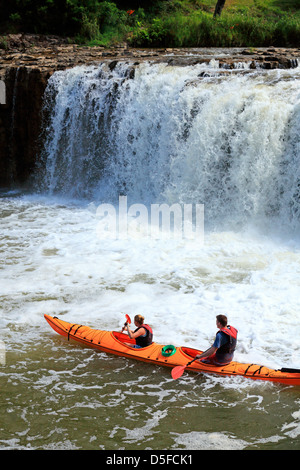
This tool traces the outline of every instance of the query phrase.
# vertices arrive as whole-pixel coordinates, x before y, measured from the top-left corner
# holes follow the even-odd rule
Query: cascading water
[[[45,96],[44,147],[35,180],[38,191],[31,194],[7,193],[0,197],[0,362],[1,388],[0,419],[0,449],[91,449],[104,450],[185,449],[299,449],[300,423],[300,397],[297,389],[242,378],[185,373],[179,381],[172,380],[169,370],[81,347],[54,333],[42,317],[46,313],[77,324],[101,329],[121,331],[126,315],[142,314],[153,329],[155,341],[162,344],[182,345],[204,350],[211,346],[216,334],[215,315],[226,314],[230,323],[239,330],[235,361],[299,369],[300,290],[299,201],[300,70],[219,70],[216,64],[180,67],[146,63],[138,65],[112,62],[93,67],[80,67],[54,73],[49,81]],[[126,238],[101,238],[97,229],[99,222],[98,209],[102,202],[118,206],[120,194],[128,197],[128,204],[204,204],[205,224],[204,244],[198,238],[144,237],[142,231]]]
[[[299,149],[300,145],[300,97],[298,80],[299,69],[291,71],[273,71],[266,73],[245,71],[219,72],[211,62],[210,66],[172,67],[162,64],[141,64],[133,68],[132,64],[118,63],[112,70],[104,63],[98,67],[79,67],[54,74],[49,81],[45,97],[45,105],[50,115],[44,152],[45,174],[42,184],[43,190],[73,197],[87,197],[102,201],[115,203],[119,195],[126,194],[131,202],[145,203],[164,202],[196,203],[204,204],[206,221],[234,228],[246,222],[257,222],[273,219],[276,224],[279,220],[293,230],[299,229],[300,213],[299,189],[300,185]]]

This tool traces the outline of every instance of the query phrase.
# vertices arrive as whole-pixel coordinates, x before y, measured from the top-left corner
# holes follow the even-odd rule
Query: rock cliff
[[[175,65],[181,66],[207,62],[213,59],[219,62],[220,73],[225,73],[229,69],[236,69],[241,63],[248,64],[244,72],[257,68],[287,68],[296,67],[300,61],[300,49],[261,48],[255,49],[151,49],[143,50],[131,49],[124,44],[108,50],[103,47],[82,47],[78,45],[69,43],[56,37],[43,37],[36,35],[10,35],[0,38],[0,82],[5,90],[5,98],[0,99],[0,143],[0,187],[12,187],[25,185],[35,166],[39,153],[39,139],[41,128],[43,94],[49,78],[54,72],[79,65],[97,64],[104,61],[109,62],[111,66],[117,61],[126,61],[136,64],[144,60],[155,62],[167,62],[170,66]]]

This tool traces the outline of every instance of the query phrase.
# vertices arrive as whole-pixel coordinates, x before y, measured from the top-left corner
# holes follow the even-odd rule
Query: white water
[[[79,67],[54,74],[49,82],[44,104],[51,109],[51,120],[45,144],[46,172],[36,182],[45,195],[3,200],[3,208],[9,215],[1,219],[4,257],[2,294],[8,301],[8,321],[39,323],[41,313],[66,314],[72,320],[113,328],[121,324],[125,313],[143,312],[155,330],[157,340],[207,348],[215,334],[215,314],[225,313],[240,332],[237,359],[268,363],[277,366],[300,366],[299,341],[293,334],[299,324],[299,195],[300,70],[220,74],[212,62],[209,67],[173,67],[145,64],[137,66],[134,79],[128,79],[128,64],[119,64],[112,72],[104,65],[97,67]],[[133,203],[178,202],[204,203],[205,210],[205,242],[203,247],[194,240],[100,240],[97,234],[96,208],[100,201],[115,203],[122,192]],[[198,77],[204,70],[212,76],[206,78]]]
[[[145,64],[137,67],[134,80],[126,78],[126,66],[119,66],[111,73],[104,68],[82,67],[54,74],[50,81],[47,98],[52,120],[45,146],[45,173],[36,180],[40,194],[20,196],[9,194],[1,200],[0,326],[9,361],[9,351],[20,354],[41,338],[47,338],[50,348],[53,335],[43,318],[44,313],[60,316],[69,321],[105,329],[121,329],[126,314],[142,313],[153,328],[156,341],[205,349],[210,346],[216,333],[215,316],[224,312],[240,333],[235,359],[245,362],[256,362],[273,367],[300,367],[300,330],[299,161],[300,99],[299,70],[244,73],[203,78],[197,78],[203,67],[179,68]],[[196,240],[156,240],[138,237],[125,240],[101,240],[97,235],[97,207],[100,202],[116,203],[120,194],[127,194],[130,203],[180,202],[204,203],[206,220],[204,246]],[[175,438],[174,444],[184,442],[191,448],[199,448],[198,437],[204,436],[204,448],[222,435],[221,448],[235,448],[225,428],[214,427],[215,434],[207,434],[195,424]],[[206,391],[216,383],[224,389],[249,391],[250,395],[239,400],[249,402],[253,389],[258,401],[249,407],[253,410],[264,409],[262,394],[264,385],[235,378],[228,380],[209,377]],[[287,437],[297,427],[293,416],[299,415],[299,394],[297,400],[291,399],[292,409],[287,408],[285,422],[280,432],[273,428],[264,438],[273,442]],[[136,424],[152,437],[152,420],[147,424]],[[127,442],[138,442],[125,423]],[[239,449],[245,447],[244,439],[237,431]],[[212,75],[217,72],[212,63],[208,70]],[[173,408],[161,415],[162,423]],[[41,362],[41,381],[46,380]],[[120,429],[110,430],[112,438]],[[208,401],[214,402],[214,390]]]
[[[277,365],[300,365],[299,340],[293,333],[299,324],[299,256],[300,202],[299,195],[300,173],[300,70],[220,73],[213,60],[209,66],[183,67],[143,64],[136,67],[134,79],[128,78],[130,66],[121,63],[111,72],[105,64],[99,67],[79,67],[53,75],[48,86],[47,101],[52,107],[52,118],[45,146],[46,169],[43,190],[50,195],[86,198],[93,202],[84,209],[73,209],[67,219],[75,218],[76,234],[58,239],[57,230],[52,230],[55,241],[49,246],[58,252],[51,259],[51,266],[62,263],[62,271],[54,269],[55,285],[57,290],[57,275],[61,274],[60,289],[65,283],[66,262],[70,256],[69,275],[76,286],[73,305],[67,308],[75,315],[84,315],[90,321],[104,315],[107,322],[122,313],[143,312],[156,331],[157,339],[207,348],[214,335],[216,314],[225,312],[240,331],[238,359],[256,361]],[[183,240],[177,241],[130,240],[100,243],[94,232],[94,211],[99,202],[116,203],[119,194],[126,194],[131,203],[203,203],[205,210],[205,246]],[[55,216],[50,226],[63,224],[66,215]],[[79,290],[87,300],[81,304]],[[59,257],[66,250],[73,255]]]
[[[11,214],[2,219],[1,305],[3,310],[1,317],[2,329],[8,324],[28,325],[28,341],[34,332],[29,329],[31,324],[47,331],[48,325],[44,325],[43,314],[64,315],[68,320],[106,329],[118,329],[123,324],[125,312],[132,316],[141,312],[153,327],[156,341],[207,348],[213,340],[216,329],[215,316],[220,313],[227,314],[231,323],[239,329],[239,344],[235,358],[241,361],[254,361],[275,367],[288,366],[299,367],[299,314],[300,254],[298,245],[292,242],[282,243],[254,233],[214,232],[206,235],[204,246],[198,246],[197,240],[100,240],[96,234],[97,222],[94,205],[79,207],[47,203],[27,198],[3,201],[5,209]],[[12,340],[20,341],[26,339],[13,336]]]
[[[51,123],[46,133],[48,137],[45,144],[46,171],[44,189],[52,194],[58,192],[63,195],[116,203],[119,194],[127,194],[129,202],[138,203],[173,202],[205,204],[206,222],[212,227],[235,229],[249,222],[266,229],[271,222],[288,225],[288,229],[299,233],[299,151],[300,117],[299,70],[245,73],[219,74],[213,62],[210,66],[178,67],[143,64],[137,67],[134,80],[127,78],[129,65],[119,64],[112,72],[104,65],[98,68],[78,67],[65,72],[58,72],[52,76],[48,89],[48,103],[52,113]],[[210,77],[202,78],[203,73],[210,73]]]

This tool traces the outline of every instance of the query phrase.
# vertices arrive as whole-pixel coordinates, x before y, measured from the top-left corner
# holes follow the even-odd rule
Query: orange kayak
[[[101,330],[78,324],[67,322],[55,317],[44,315],[45,319],[54,330],[61,335],[66,337],[70,340],[74,340],[84,345],[112,354],[172,368],[179,366],[184,366],[199,353],[200,355],[202,351],[187,347],[176,347],[172,345],[164,345],[153,342],[150,346],[138,349],[131,346],[135,344],[135,340],[129,338],[127,334],[114,331],[109,331]],[[256,379],[292,385],[296,385],[300,386],[300,369],[285,369],[275,370],[261,365],[250,363],[241,363],[233,361],[229,364],[224,366],[214,366],[196,361],[186,367],[187,371],[206,373],[212,373],[224,376],[241,376],[252,379]]]

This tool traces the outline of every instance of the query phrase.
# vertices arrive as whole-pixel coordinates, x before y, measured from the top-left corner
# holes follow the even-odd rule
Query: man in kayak
[[[233,359],[234,351],[236,347],[237,339],[237,330],[233,327],[227,324],[227,317],[224,315],[217,315],[216,320],[216,324],[219,331],[217,332],[215,340],[212,346],[207,350],[201,354],[195,357],[201,362],[218,366],[222,366],[230,363]]]
[[[126,325],[127,331],[130,338],[135,339],[136,343],[135,345],[130,345],[133,347],[138,348],[142,348],[150,345],[153,341],[153,332],[150,326],[146,324],[144,324],[144,317],[141,315],[136,315],[134,318],[134,323],[137,328],[133,331],[129,328],[129,324]]]

